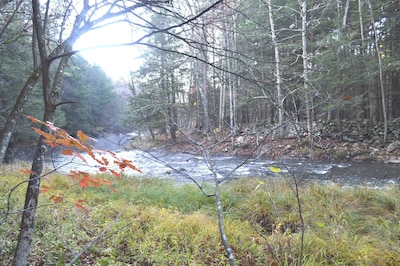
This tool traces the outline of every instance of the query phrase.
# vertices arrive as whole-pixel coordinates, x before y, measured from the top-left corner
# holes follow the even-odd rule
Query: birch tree
[[[308,60],[307,41],[307,0],[303,0],[301,3],[301,12],[300,10],[301,18],[301,30],[302,50],[303,72],[303,88],[305,96],[306,117],[307,121],[307,126],[308,136],[310,141],[311,155],[313,148],[313,118],[314,114],[313,107],[313,100],[311,95],[309,91],[309,64]]]
[[[268,12],[271,32],[271,36],[274,49],[275,67],[275,73],[274,73],[276,80],[276,97],[278,113],[278,127],[279,127],[283,124],[284,120],[284,106],[283,104],[284,100],[283,96],[281,83],[282,83],[280,60],[280,54],[278,41],[275,29],[275,24],[274,20],[273,7],[271,3],[271,0],[267,0],[266,3],[268,8]]]
[[[77,52],[72,49],[73,45],[81,35],[91,30],[102,27],[119,19],[125,20],[126,17],[137,17],[138,8],[147,8],[151,9],[152,5],[157,6],[168,4],[164,1],[153,1],[149,2],[135,1],[129,2],[117,0],[114,2],[90,2],[90,0],[84,0],[81,7],[81,11],[76,14],[74,22],[72,23],[69,35],[64,39],[66,27],[62,26],[58,33],[59,39],[56,43],[55,48],[48,44],[48,40],[51,40],[52,35],[50,35],[48,19],[51,6],[50,1],[43,5],[39,0],[32,0],[33,20],[39,53],[39,67],[34,71],[36,80],[41,74],[44,106],[45,110],[43,120],[50,123],[54,122],[57,107],[63,104],[60,100],[61,98],[61,88],[63,73],[70,57]],[[21,220],[19,236],[14,258],[13,265],[18,266],[27,264],[28,257],[34,231],[34,223],[41,181],[41,176],[43,171],[45,154],[47,149],[45,143],[45,139],[42,134],[38,141],[31,168],[28,186],[25,196],[25,202]],[[151,32],[134,41],[131,45],[141,43],[146,39],[155,34],[163,32],[168,33],[169,30],[180,27],[198,18],[218,4],[218,1],[190,19],[180,17],[183,21],[164,29],[156,28],[151,24],[144,20]],[[63,17],[66,19],[71,19],[72,14],[76,7],[72,6],[72,2],[65,3],[65,13]],[[50,128],[43,124],[41,131],[45,134],[50,132]],[[137,21],[133,20],[132,25],[138,25]],[[139,24],[139,26],[144,27],[144,25]],[[53,66],[54,70],[50,71]]]
[[[383,67],[380,46],[379,37],[380,33],[378,31],[377,27],[377,23],[381,23],[375,21],[374,13],[373,12],[373,8],[370,0],[367,0],[371,18],[371,23],[374,37],[374,41],[377,59],[378,59],[379,73],[379,81],[381,96],[382,111],[384,123],[384,137],[383,142],[385,143],[387,142],[388,122],[387,108],[386,99],[386,94],[384,84],[383,71]]]

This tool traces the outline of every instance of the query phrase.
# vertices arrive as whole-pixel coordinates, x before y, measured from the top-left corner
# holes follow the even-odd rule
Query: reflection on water
[[[305,182],[315,181],[323,183],[335,182],[344,185],[381,186],[399,184],[400,174],[400,164],[389,164],[374,162],[313,162],[304,160],[288,161],[271,161],[260,158],[258,159],[249,159],[244,165],[243,163],[246,158],[233,156],[216,156],[211,158],[211,164],[218,176],[222,178],[229,176],[229,178],[252,177],[264,178],[265,177],[276,177],[277,174],[270,171],[269,166],[281,167],[283,174],[287,177],[301,179]],[[176,153],[170,154],[158,151],[146,152],[138,150],[122,151],[116,153],[122,158],[132,160],[136,166],[142,171],[144,176],[149,176],[157,178],[168,178],[180,181],[188,181],[189,177],[199,181],[209,181],[213,179],[213,175],[204,159],[200,156],[184,153]],[[76,158],[71,161],[71,157],[59,157],[55,163],[56,166],[65,165],[59,170],[67,173],[71,169],[89,172],[97,172],[96,163],[87,156],[85,156],[89,164],[85,165],[80,159]],[[115,150],[116,147],[120,148],[121,139],[114,135],[114,139],[100,140],[96,143],[97,147],[106,150]],[[126,175],[137,175],[139,173],[127,170]],[[108,146],[103,143],[110,143]]]

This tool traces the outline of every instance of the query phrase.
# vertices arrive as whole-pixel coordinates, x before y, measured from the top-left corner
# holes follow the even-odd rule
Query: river
[[[244,177],[267,178],[273,178],[278,175],[270,170],[269,166],[280,167],[283,175],[289,178],[295,177],[303,182],[336,183],[343,185],[377,187],[400,184],[400,164],[391,164],[380,162],[367,162],[319,161],[297,160],[273,161],[262,158],[254,159],[236,156],[211,156],[210,163],[219,178],[229,177],[229,179]],[[127,170],[126,175],[138,175],[171,179],[181,182],[187,182],[192,178],[199,182],[213,180],[213,174],[204,158],[200,156],[186,153],[169,153],[153,150],[149,151],[133,150],[125,150],[124,148],[129,142],[127,136],[121,136],[102,137],[96,141],[95,146],[99,149],[116,151],[116,154],[122,158],[131,160],[142,172],[142,174]],[[54,164],[62,172],[68,173],[70,169],[92,172],[97,172],[96,163],[87,156],[88,164],[83,163],[79,158],[63,157],[58,157]]]

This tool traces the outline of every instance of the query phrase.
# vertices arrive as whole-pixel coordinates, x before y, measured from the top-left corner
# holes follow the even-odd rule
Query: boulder
[[[400,145],[400,142],[398,141],[394,141],[396,142],[393,142],[387,145],[389,146],[386,147],[386,151],[389,153],[390,153],[398,149]]]

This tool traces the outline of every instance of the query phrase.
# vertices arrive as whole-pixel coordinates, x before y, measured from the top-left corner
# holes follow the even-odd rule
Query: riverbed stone
[[[386,151],[390,153],[398,149],[400,145],[400,142],[398,141],[396,141],[391,143],[386,147]]]

